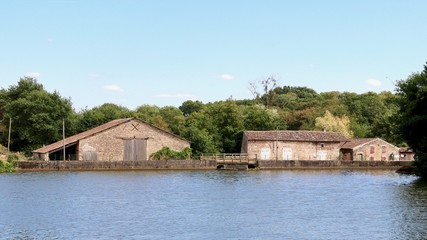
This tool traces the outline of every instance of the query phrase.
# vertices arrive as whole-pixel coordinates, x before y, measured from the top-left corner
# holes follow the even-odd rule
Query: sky
[[[427,60],[427,0],[361,0],[353,1],[331,0],[222,0],[209,1],[197,0],[15,0],[0,0],[0,88],[6,89],[18,82],[23,76],[33,76],[50,92],[57,91],[65,98],[70,98],[76,111],[109,103],[114,103],[133,110],[142,105],[173,106],[179,107],[185,100],[199,100],[205,103],[229,99],[253,99],[248,83],[257,82],[272,76],[278,79],[280,86],[305,86],[320,92],[334,91],[363,93],[370,91],[394,91],[396,80],[405,79],[411,74],[422,70]]]

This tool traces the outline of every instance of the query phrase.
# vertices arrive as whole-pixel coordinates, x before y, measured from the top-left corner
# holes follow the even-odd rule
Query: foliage
[[[134,113],[127,108],[110,103],[105,103],[105,104],[91,109],[87,109],[83,110],[78,117],[77,124],[78,132],[86,131],[87,130],[103,124],[115,119],[122,118],[126,118],[133,117]]]
[[[29,152],[40,146],[54,142],[62,137],[62,119],[65,119],[66,131],[67,136],[98,126],[114,119],[134,117],[145,121],[157,127],[181,136],[190,141],[193,156],[225,152],[231,153],[240,152],[242,133],[247,130],[274,130],[279,129],[302,130],[316,130],[341,131],[348,136],[361,137],[380,137],[389,142],[400,145],[406,144],[398,131],[401,119],[396,117],[401,105],[400,96],[389,92],[376,93],[370,92],[361,94],[346,92],[341,93],[335,91],[318,93],[314,90],[307,87],[289,86],[278,86],[277,78],[269,77],[261,81],[249,84],[255,99],[229,100],[208,103],[189,100],[182,103],[179,108],[171,106],[160,107],[153,105],[141,105],[134,110],[108,103],[76,113],[72,108],[70,100],[62,98],[57,92],[49,93],[33,78],[21,78],[18,84],[7,89],[0,89],[0,143],[7,144],[8,124],[10,116],[13,120],[12,127],[12,150]]]
[[[181,160],[190,159],[191,155],[191,150],[190,148],[186,148],[181,151],[174,151],[167,147],[163,147],[162,149],[150,155],[150,159],[153,160],[172,160],[170,159],[177,160]]]
[[[188,100],[184,102],[183,102],[179,108],[180,111],[181,109],[182,114],[187,117],[188,116],[195,112],[199,112],[200,111],[204,108],[204,104],[200,101],[196,101]]]
[[[12,125],[11,140],[11,150],[18,151],[22,151],[28,154],[34,149],[46,144],[56,141],[62,137],[62,122],[64,118],[69,131],[72,125],[70,121],[73,117],[73,111],[70,100],[61,97],[58,92],[49,93],[33,78],[26,77],[20,79],[17,85],[13,86],[6,90],[2,90],[0,97],[2,99],[0,107],[4,113],[2,121],[4,125],[12,117]],[[7,143],[7,134],[1,134],[1,142]]]
[[[15,172],[16,170],[16,166],[15,162],[9,162],[0,160],[0,173],[6,173]]]
[[[351,138],[353,134],[351,130],[350,129],[350,121],[348,117],[344,115],[344,116],[340,117],[332,115],[327,109],[323,117],[320,117],[316,118],[315,125],[317,130],[323,130],[333,132],[339,132],[343,133],[343,135],[349,138]]]
[[[400,110],[397,116],[399,123],[402,136],[407,142],[409,146],[413,148],[416,154],[416,164],[422,176],[427,177],[427,64],[426,64],[423,71],[419,73],[414,73],[405,80],[401,80],[396,83],[397,89],[397,95],[400,97],[399,102]]]

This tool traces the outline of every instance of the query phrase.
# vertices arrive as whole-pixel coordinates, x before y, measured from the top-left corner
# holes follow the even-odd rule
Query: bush
[[[11,163],[15,161],[19,160],[19,156],[13,153],[11,153],[8,155],[7,162]]]
[[[164,160],[179,159],[177,160],[189,159],[191,155],[191,150],[190,148],[186,148],[179,152],[172,150],[168,147],[163,147],[162,149],[152,154],[150,157],[151,160]]]
[[[15,166],[15,162],[9,162],[1,161],[0,159],[0,173],[8,172],[11,173],[9,172],[14,172],[16,171]]]

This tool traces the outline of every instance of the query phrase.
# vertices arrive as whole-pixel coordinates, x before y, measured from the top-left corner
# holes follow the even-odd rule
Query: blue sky
[[[64,97],[70,98],[76,110],[111,102],[133,109],[143,104],[180,106],[187,99],[209,102],[228,99],[231,95],[234,99],[253,98],[248,89],[249,82],[259,81],[269,76],[278,77],[280,85],[306,86],[319,92],[332,91],[348,91],[360,93],[371,91],[394,91],[394,82],[422,69],[427,59],[427,0],[366,0],[350,1],[328,0],[321,1],[297,0],[290,1],[282,0],[218,0],[214,1],[168,0],[118,0],[114,1],[76,0],[6,0],[0,2],[0,88],[6,88],[17,83],[21,76],[35,76],[49,92],[56,90]]]

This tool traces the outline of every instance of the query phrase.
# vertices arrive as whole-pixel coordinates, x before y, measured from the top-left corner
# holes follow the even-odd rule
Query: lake
[[[134,171],[112,172],[51,172],[0,174],[0,239],[427,239],[427,185],[414,176],[399,175],[391,171],[374,170],[370,171],[328,170],[286,171]]]

